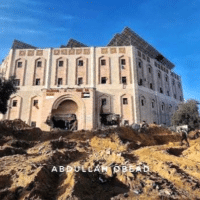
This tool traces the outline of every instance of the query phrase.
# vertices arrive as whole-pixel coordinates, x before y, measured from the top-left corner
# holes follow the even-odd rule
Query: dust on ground
[[[153,125],[144,133],[139,133],[128,127],[122,127],[104,130],[90,131],[80,131],[74,132],[57,130],[49,132],[44,132],[37,128],[31,128],[20,120],[7,121],[7,120],[0,122],[0,199],[3,200],[72,200],[96,200],[147,199],[151,200],[160,199],[199,199],[200,195],[200,138],[190,139],[190,148],[185,145],[180,146],[180,135],[172,132],[165,128]],[[81,172],[69,171],[59,172],[59,166],[70,166],[72,167],[81,166],[85,169],[91,169],[92,172]],[[143,168],[145,166],[149,166],[149,171],[124,171],[114,172],[116,166],[121,168],[125,167],[129,168],[130,166]],[[94,169],[107,167],[107,170],[102,172]]]

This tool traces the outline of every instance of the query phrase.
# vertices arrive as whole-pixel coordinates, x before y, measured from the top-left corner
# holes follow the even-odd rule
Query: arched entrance
[[[85,129],[85,107],[83,101],[77,96],[73,94],[68,94],[61,96],[55,100],[55,101],[52,107],[51,115],[53,119],[54,126],[57,127],[64,129],[71,129],[75,126],[76,126],[78,130],[83,129]],[[74,131],[76,129],[75,127]]]

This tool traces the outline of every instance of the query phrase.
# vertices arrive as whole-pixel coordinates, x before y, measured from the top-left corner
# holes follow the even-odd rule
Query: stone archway
[[[55,115],[75,114],[78,124],[78,130],[80,130],[85,129],[86,125],[85,116],[85,107],[84,103],[81,99],[81,98],[74,94],[65,94],[67,95],[63,95],[57,98],[53,104],[51,112],[52,116]]]

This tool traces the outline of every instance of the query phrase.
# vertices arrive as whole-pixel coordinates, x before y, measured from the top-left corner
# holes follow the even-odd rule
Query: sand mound
[[[63,131],[43,132],[39,129],[21,125],[16,129],[13,121],[0,122],[1,139],[0,137],[0,200],[12,200],[16,199],[25,200],[33,200],[37,199],[46,200],[90,200],[148,199],[198,199],[200,195],[200,165],[199,161],[200,143],[200,139],[190,140],[190,147],[180,146],[180,136],[173,133],[162,127],[152,126],[144,133],[139,133],[128,127],[123,127],[100,131],[81,131],[73,132]],[[24,123],[17,121],[18,125]],[[144,171],[147,166],[149,170]],[[71,171],[67,169],[71,166]]]

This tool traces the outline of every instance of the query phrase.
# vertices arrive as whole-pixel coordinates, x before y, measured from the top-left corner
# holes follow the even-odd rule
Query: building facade
[[[59,48],[49,48],[41,49],[15,40],[11,49],[8,55],[1,65],[1,75],[7,79],[11,76],[15,76],[18,92],[10,97],[8,112],[4,115],[0,116],[1,119],[8,119],[12,120],[17,118],[21,119],[30,125],[39,127],[43,130],[49,130],[50,128],[45,122],[49,115],[64,114],[75,114],[78,121],[78,130],[84,129],[89,130],[101,127],[100,113],[104,113],[108,114],[113,113],[120,115],[120,121],[121,125],[126,124],[139,123],[144,120],[149,123],[153,123],[170,125],[170,118],[172,114],[177,108],[178,104],[183,100],[181,77],[173,72],[174,65],[129,28],[125,28],[121,34],[116,34],[107,46],[103,47],[89,47],[72,39],[68,42],[67,46],[63,45]]]

